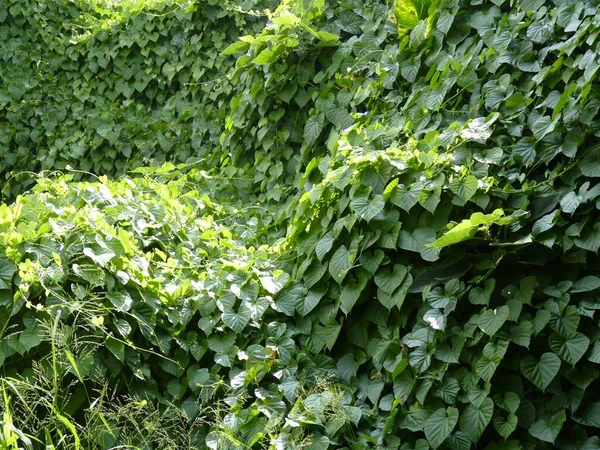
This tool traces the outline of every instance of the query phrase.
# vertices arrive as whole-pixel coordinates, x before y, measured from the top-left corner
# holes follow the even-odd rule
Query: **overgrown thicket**
[[[209,155],[218,144],[233,86],[227,75],[235,62],[233,58],[220,55],[221,51],[240,36],[263,29],[266,19],[260,10],[270,5],[268,1],[258,4],[248,1],[241,5],[213,0],[205,2],[152,0],[140,2],[66,1],[48,2],[1,0],[0,5],[0,73],[0,107],[5,111],[0,120],[0,136],[3,153],[0,170],[4,174],[3,193],[11,198],[32,184],[29,171],[64,169],[67,165],[105,175],[119,175],[150,160],[184,162],[190,157]]]
[[[81,172],[39,179],[33,190],[0,207],[0,337],[3,447],[97,448],[326,449],[595,449],[600,447],[598,288],[600,177],[599,7],[594,1],[483,0],[337,2],[285,0],[278,5],[181,3],[137,7],[133,28],[107,19],[129,15],[115,5],[104,11],[70,3],[71,16],[89,31],[53,37],[53,47],[107,52],[106,72],[90,77],[90,83],[119,83],[121,53],[108,50],[127,35],[144,40],[157,20],[170,21],[158,39],[123,47],[157,54],[153,82],[124,102],[115,89],[100,90],[86,114],[110,114],[130,106],[154,119],[139,136],[124,116],[111,116],[114,141],[94,141],[94,123],[76,119],[86,137],[84,154],[48,162],[43,168],[76,168],[115,175],[150,158],[154,167],[138,167],[125,178],[73,181]],[[202,76],[190,75],[195,64],[206,64],[206,36],[175,38],[183,25],[213,31],[214,10],[223,12],[218,23],[227,29],[214,66]],[[33,36],[15,21],[26,2],[8,8],[2,32]],[[9,113],[27,109],[9,87],[30,78],[7,78],[9,89],[2,90]],[[89,70],[87,56],[77,56],[57,77]],[[191,91],[187,76],[222,85],[224,90]],[[73,95],[64,82],[39,81],[32,93],[55,89]],[[14,146],[14,133],[5,150],[31,155],[34,148]],[[52,149],[54,134],[44,134],[39,156]],[[159,145],[132,148],[141,137]],[[164,114],[174,117],[165,129],[150,125],[166,120]],[[159,150],[167,128],[172,146]],[[150,64],[141,55],[124,64]],[[70,113],[56,124],[69,130]],[[10,181],[7,194],[24,188]],[[30,137],[39,125],[29,117]],[[125,163],[123,148],[136,157]]]

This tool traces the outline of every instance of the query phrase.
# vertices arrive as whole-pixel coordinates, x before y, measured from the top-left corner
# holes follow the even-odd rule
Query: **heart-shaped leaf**
[[[460,417],[459,425],[461,430],[466,434],[473,443],[477,443],[483,432],[489,423],[492,417],[494,408],[494,403],[490,398],[486,398],[478,408],[472,404],[468,405],[462,413]]]
[[[478,325],[481,330],[489,336],[493,336],[501,327],[507,319],[511,310],[505,305],[493,310],[487,310],[479,316]]]
[[[518,421],[517,417],[513,414],[509,414],[506,418],[500,415],[494,417],[494,427],[499,434],[505,439],[507,439],[517,427]]]
[[[526,378],[544,392],[546,388],[557,374],[560,368],[561,363],[559,357],[553,353],[547,352],[542,355],[538,362],[532,355],[526,357],[522,360],[520,365],[521,371]]]
[[[375,277],[375,282],[378,287],[386,293],[390,295],[393,294],[397,287],[401,284],[405,277],[408,271],[406,267],[398,264],[394,266],[393,271],[391,271],[388,269],[380,271]]]
[[[566,419],[566,414],[564,410],[562,410],[548,418],[541,419],[531,425],[529,432],[531,435],[540,440],[545,442],[554,443]]]
[[[555,333],[552,334],[549,339],[549,343],[551,350],[564,360],[572,365],[574,365],[581,359],[588,349],[590,342],[589,338],[582,334],[583,333],[575,332],[569,339],[565,339],[562,335]]]
[[[348,271],[352,266],[353,262],[350,253],[346,247],[342,244],[333,254],[329,263],[329,271],[333,278],[339,283],[341,283],[345,277]]]
[[[435,411],[428,419],[425,424],[424,429],[425,435],[430,445],[436,450],[450,434],[457,424],[459,417],[459,413],[457,409],[453,407],[448,407],[447,409],[441,408]]]

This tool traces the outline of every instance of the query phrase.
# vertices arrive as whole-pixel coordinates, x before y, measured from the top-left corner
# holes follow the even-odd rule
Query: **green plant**
[[[600,99],[597,84],[600,13],[593,2],[526,0],[518,2],[445,0],[413,3],[409,22],[393,14],[405,3],[357,2],[284,2],[267,13],[265,27],[224,46],[224,55],[237,55],[229,93],[217,98],[228,103],[213,151],[193,163],[139,168],[123,179],[74,182],[72,174],[38,179],[33,191],[0,208],[1,361],[9,408],[19,408],[19,394],[43,390],[49,397],[33,415],[8,413],[6,435],[16,444],[21,429],[37,439],[105,449],[118,444],[151,447],[310,449],[529,449],[538,448],[589,449],[598,447],[598,288],[598,230]],[[180,441],[182,427],[193,428],[193,442]],[[60,399],[79,398],[77,407]]]
[[[264,24],[263,15],[256,12],[271,5],[247,1],[242,4],[227,2],[161,1],[65,1],[49,2],[2,0],[0,4],[0,40],[9,43],[0,49],[0,77],[5,81],[0,88],[0,106],[5,112],[0,122],[0,146],[3,156],[0,167],[3,194],[11,199],[30,186],[35,178],[30,171],[64,169],[69,165],[79,170],[108,175],[120,175],[142,164],[159,164],[165,161],[184,162],[192,157],[210,155],[217,145],[233,85],[226,76],[235,61],[218,55],[220,51],[242,34],[260,30]]]

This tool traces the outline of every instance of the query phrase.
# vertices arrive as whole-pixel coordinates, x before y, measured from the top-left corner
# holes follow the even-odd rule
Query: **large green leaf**
[[[555,441],[566,419],[566,414],[564,410],[562,410],[557,413],[547,418],[541,419],[530,426],[529,433],[536,438],[542,441],[554,444]]]
[[[251,316],[251,310],[243,301],[236,310],[232,308],[227,308],[223,311],[222,316],[223,321],[226,325],[237,333],[241,333],[246,326],[250,320]]]
[[[308,118],[304,127],[304,139],[306,145],[310,145],[314,144],[320,135],[323,128],[325,118],[323,113],[319,113],[316,115]]]
[[[479,328],[483,331],[490,336],[496,335],[495,334],[502,326],[508,317],[510,312],[510,310],[508,306],[505,305],[493,310],[490,309],[485,311],[479,316],[478,323]]]
[[[485,281],[484,289],[478,286],[474,286],[469,293],[468,299],[472,304],[479,305],[486,305],[488,304],[496,283],[494,279],[489,279]]]
[[[16,268],[14,264],[8,260],[3,252],[0,256],[0,289],[12,289],[12,278],[16,270]]]
[[[515,415],[511,413],[505,418],[504,416],[500,415],[495,416],[493,421],[494,427],[500,436],[506,439],[514,432],[516,428],[518,423],[518,419]]]
[[[332,256],[329,265],[329,271],[334,280],[341,284],[347,274],[348,270],[352,267],[353,263],[353,259],[351,255],[349,250],[343,245],[338,247]]]
[[[558,373],[561,364],[558,356],[553,353],[547,352],[542,354],[539,361],[532,355],[527,356],[521,361],[520,365],[521,371],[526,378],[544,392],[546,388]]]
[[[437,449],[450,434],[458,422],[459,417],[459,413],[457,409],[453,407],[448,407],[447,409],[441,408],[437,410],[429,417],[425,423],[424,430],[427,440],[433,449]]]
[[[490,398],[486,398],[478,408],[472,404],[468,405],[461,414],[459,424],[460,428],[469,438],[472,442],[476,444],[490,421],[492,417],[494,409],[494,403]]]
[[[340,296],[340,307],[343,312],[347,314],[351,311],[356,302],[359,298],[369,279],[367,276],[359,272],[358,280],[351,279],[351,280],[346,279],[342,287],[342,290]]]
[[[318,305],[320,300],[324,297],[328,290],[328,285],[325,283],[318,283],[311,288],[303,299],[299,303],[297,307],[298,313],[302,316],[306,316]]]
[[[465,202],[469,200],[474,196],[477,191],[478,187],[478,182],[477,178],[471,175],[469,175],[463,179],[457,179],[450,183],[450,188],[452,192],[458,196],[461,200]]]
[[[392,295],[396,289],[400,286],[405,277],[408,272],[407,268],[404,266],[398,264],[393,267],[392,271],[388,269],[380,270],[375,276],[375,281],[376,285],[386,293]]]
[[[367,196],[360,196],[356,198],[351,201],[351,206],[358,216],[367,221],[371,220],[378,214],[382,211],[385,205],[385,201],[381,195],[376,195],[371,198]]]
[[[30,328],[28,328],[19,334],[19,343],[23,346],[24,351],[28,351],[37,346],[43,341],[45,334],[43,329],[38,326],[33,326]]]
[[[335,239],[331,233],[327,233],[319,240],[316,246],[315,252],[319,261],[322,261],[325,256],[331,249],[333,245]]]
[[[560,356],[564,360],[573,366],[581,359],[588,349],[590,342],[589,338],[581,333],[577,332],[568,338],[568,339],[557,333],[553,333],[549,338],[549,345],[553,352]]]

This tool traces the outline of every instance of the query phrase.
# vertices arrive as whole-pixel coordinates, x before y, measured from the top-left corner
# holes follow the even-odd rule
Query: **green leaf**
[[[397,290],[393,294],[389,294],[380,288],[377,291],[377,298],[381,304],[385,306],[388,310],[395,306],[399,309],[401,308],[409,288],[413,281],[412,277],[409,273],[403,280],[401,284]]]
[[[352,200],[350,205],[357,215],[368,222],[381,212],[385,206],[385,202],[382,195],[376,195],[371,198],[367,196],[361,196]]]
[[[536,157],[536,151],[532,137],[526,137],[518,141],[514,146],[513,151],[513,155],[516,156],[515,160],[520,163],[526,167],[528,167],[535,161]]]
[[[511,413],[505,418],[501,415],[495,416],[493,421],[494,427],[499,434],[506,440],[516,429],[518,423],[518,419],[515,415]]]
[[[331,275],[338,284],[341,284],[346,275],[348,271],[353,265],[353,259],[350,253],[346,247],[342,245],[335,251],[331,258],[329,265],[329,271]]]
[[[469,200],[474,196],[477,191],[478,187],[478,182],[477,178],[472,175],[469,175],[463,179],[457,179],[453,180],[450,184],[450,190],[465,202]]]
[[[437,449],[450,434],[458,423],[459,415],[458,409],[449,406],[447,409],[441,408],[437,410],[429,417],[424,426],[424,430],[427,440],[433,449]]]
[[[408,188],[403,185],[398,185],[393,191],[390,197],[390,201],[395,205],[407,212],[417,203],[420,194],[423,189],[422,185],[414,184],[409,188]]]
[[[335,240],[332,234],[328,232],[319,240],[316,246],[315,252],[319,261],[322,261],[325,256],[331,249]]]
[[[269,48],[266,48],[260,52],[252,61],[253,64],[266,64],[270,62],[273,55],[273,51]]]
[[[236,311],[232,308],[226,307],[222,313],[222,317],[223,323],[237,333],[241,333],[247,325],[249,323],[252,313],[251,309],[247,306],[245,302],[242,302]]]
[[[588,292],[600,288],[600,278],[596,276],[591,275],[583,278],[575,282],[570,290],[571,293],[575,293]]]
[[[561,199],[560,203],[562,211],[568,214],[573,214],[581,203],[581,198],[574,192],[569,192]]]
[[[490,398],[486,398],[480,406],[478,407],[472,404],[468,405],[462,413],[460,417],[459,425],[461,430],[466,434],[473,443],[477,443],[483,432],[489,423],[492,417],[494,409],[494,403]]]
[[[208,345],[210,349],[214,352],[219,353],[226,353],[235,345],[236,335],[230,332],[225,334],[213,334],[208,337]]]
[[[276,298],[275,303],[277,310],[288,316],[293,316],[298,306],[302,299],[305,294],[303,284],[297,283],[290,288],[282,291],[278,294]]]
[[[597,341],[592,348],[588,356],[588,360],[597,364],[600,364],[600,342]]]
[[[320,300],[324,297],[328,290],[328,286],[327,283],[318,283],[310,289],[308,293],[304,298],[299,304],[297,308],[298,312],[301,316],[306,316],[311,311],[318,305]]]
[[[485,285],[483,289],[477,286],[473,287],[469,293],[468,299],[470,303],[477,305],[488,305],[491,295],[495,287],[496,283],[494,279],[489,279],[485,281]]]
[[[600,248],[600,222],[596,222],[592,228],[587,227],[582,234],[581,237],[575,237],[574,241],[576,246],[583,249],[587,250],[591,252],[597,253]]]
[[[493,336],[501,327],[509,316],[510,310],[508,306],[505,305],[493,310],[490,309],[481,314],[478,320],[478,325],[481,330],[489,336]]]
[[[491,214],[485,215],[481,213],[475,213],[471,215],[470,219],[464,219],[460,224],[456,225],[444,234],[444,235],[428,245],[430,247],[442,247],[458,243],[471,238],[475,235],[480,226],[487,226],[494,223],[503,224],[511,219],[501,217],[505,214],[501,209],[497,209]]]
[[[37,346],[43,341],[44,335],[44,331],[36,325],[23,331],[19,335],[19,342],[23,347],[26,352]]]
[[[474,368],[476,373],[481,377],[484,381],[489,382],[493,376],[500,362],[500,358],[496,357],[482,356],[477,361]]]
[[[360,297],[360,295],[367,284],[369,278],[365,276],[358,276],[358,281],[350,280],[349,282],[347,279],[342,288],[342,292],[340,295],[340,307],[345,315],[346,314],[350,313],[356,302]]]
[[[508,391],[501,395],[497,393],[494,398],[496,405],[508,412],[512,414],[516,413],[519,407],[520,403],[520,397],[516,393]]]
[[[386,293],[392,295],[396,289],[400,286],[405,278],[408,271],[406,267],[398,264],[396,264],[392,271],[388,269],[381,270],[377,273],[375,277],[375,281],[376,285]]]
[[[553,353],[545,352],[538,361],[531,355],[527,356],[522,360],[520,365],[521,371],[526,378],[544,392],[546,388],[558,373],[561,363],[559,357]]]
[[[439,258],[440,248],[430,248],[430,244],[435,240],[435,232],[432,228],[426,227],[422,227],[411,231],[400,230],[398,246],[402,249],[420,253],[422,258],[427,261],[435,261]]]
[[[529,348],[530,343],[533,332],[533,326],[531,322],[526,320],[521,320],[518,325],[511,326],[509,332],[509,336],[510,340],[516,344],[524,347]]]
[[[543,116],[534,121],[531,127],[531,132],[532,130],[534,136],[538,141],[554,130],[556,124],[550,116]]]
[[[268,292],[273,295],[277,294],[286,284],[290,278],[288,274],[275,271],[273,276],[263,276],[259,277],[260,282],[264,289]]]
[[[251,43],[247,42],[239,41],[230,45],[221,52],[221,55],[235,55],[233,54],[244,52],[249,49]]]
[[[317,32],[317,34],[322,41],[330,43],[339,40],[340,38],[339,36],[322,30],[321,30]]]
[[[314,116],[310,116],[307,120],[304,127],[304,140],[306,145],[311,145],[315,143],[317,139],[320,135],[323,128],[325,118],[323,113],[319,113]]]
[[[573,93],[577,87],[577,83],[573,83],[575,82],[569,84],[567,88],[561,95],[558,101],[554,107],[552,115],[552,120],[556,119],[556,118],[560,113],[571,97]]]
[[[600,428],[600,402],[591,402],[577,412],[577,415],[572,415],[571,419],[580,424],[587,426],[596,428]]]
[[[531,425],[529,432],[531,435],[540,440],[545,442],[554,443],[566,419],[566,414],[564,410],[562,410],[548,418],[538,420],[538,421]]]
[[[568,306],[562,311],[562,315],[552,314],[549,322],[552,329],[566,338],[570,337],[576,332],[580,322],[580,315],[576,308],[572,306]]]
[[[377,249],[373,252],[367,251],[362,253],[359,260],[362,267],[367,270],[371,274],[375,274],[380,265],[384,258],[384,253],[381,249]]]
[[[559,211],[557,210],[551,213],[544,216],[535,222],[532,229],[532,236],[536,236],[539,234],[549,230],[553,227],[556,221],[559,216]]]
[[[105,342],[106,347],[119,361],[124,362],[125,360],[125,351],[124,344],[120,341],[116,339],[109,335]]]
[[[576,332],[568,338],[568,339],[557,333],[553,333],[549,338],[549,345],[552,351],[562,358],[564,360],[572,365],[574,365],[581,359],[588,349],[590,342],[589,338],[580,333]]]
[[[301,19],[287,10],[283,10],[277,14],[271,19],[274,23],[279,25],[294,26],[300,23]]]
[[[16,270],[16,266],[2,253],[0,256],[0,289],[12,289],[12,278]]]
[[[422,345],[418,347],[409,353],[409,361],[410,365],[416,369],[418,373],[424,372],[430,366],[431,362],[431,355],[426,345]]]

